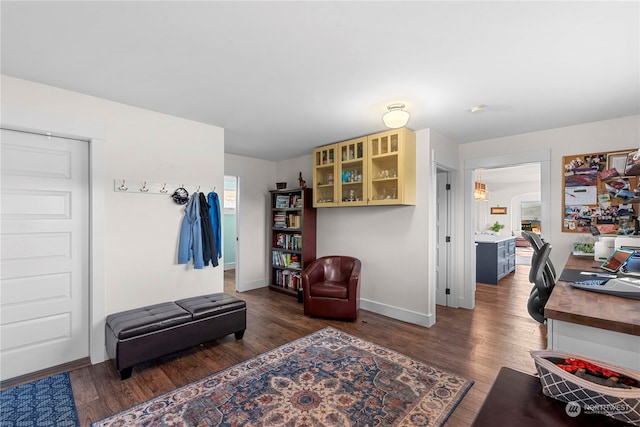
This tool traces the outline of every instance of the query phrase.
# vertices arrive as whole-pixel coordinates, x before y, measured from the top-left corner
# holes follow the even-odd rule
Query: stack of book
[[[273,227],[276,228],[287,228],[287,218],[284,212],[279,212],[274,214],[274,223]]]

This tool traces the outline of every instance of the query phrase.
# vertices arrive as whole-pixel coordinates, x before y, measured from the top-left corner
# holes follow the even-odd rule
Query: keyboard
[[[602,280],[604,279],[590,279],[592,280],[588,280],[577,282],[575,282],[576,285],[585,286],[601,286],[605,284],[608,280],[608,279]]]
[[[591,279],[583,281],[571,283],[571,285],[575,288],[627,298],[640,300],[640,279],[636,279],[625,277],[621,278],[609,279]]]

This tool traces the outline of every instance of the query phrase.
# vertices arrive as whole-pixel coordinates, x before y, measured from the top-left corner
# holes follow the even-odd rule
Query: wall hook
[[[200,190],[200,185],[198,185],[196,192],[199,192]]]
[[[168,193],[168,190],[166,188],[166,183],[163,183],[163,185],[161,189],[159,190],[161,194],[162,193]]]
[[[121,191],[127,191],[128,189],[129,188],[125,187],[125,181],[123,178],[121,186],[118,188],[120,192]]]
[[[144,181],[143,186],[143,187],[139,189],[139,191],[144,192],[148,192],[149,190],[150,189],[146,187],[146,181]]]

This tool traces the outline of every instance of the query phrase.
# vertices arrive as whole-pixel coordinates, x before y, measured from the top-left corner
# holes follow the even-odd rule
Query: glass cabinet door
[[[367,139],[365,137],[342,142],[338,144],[340,180],[340,184],[338,187],[338,205],[343,206],[359,206],[367,204],[367,191],[366,178],[367,174],[366,153],[366,145]]]
[[[400,134],[397,130],[374,135],[369,137],[369,143],[370,155],[369,159],[370,187],[370,204],[397,204],[401,188],[399,188],[401,181],[400,176],[401,172],[400,167],[399,149],[400,143]]]
[[[416,134],[409,129],[402,128],[349,140],[316,148],[313,153],[313,207],[321,207],[380,205],[415,205],[416,201]]]
[[[334,144],[317,148],[313,151],[313,160],[314,164],[313,173],[313,207],[319,207],[336,206],[338,201],[337,194],[337,185],[336,181],[337,165],[337,144]]]

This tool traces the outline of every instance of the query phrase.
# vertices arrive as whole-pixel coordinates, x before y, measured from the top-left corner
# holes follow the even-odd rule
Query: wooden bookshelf
[[[308,188],[294,188],[270,191],[271,216],[270,220],[271,238],[271,248],[269,252],[270,278],[269,288],[296,297],[301,286],[301,273],[307,265],[316,259],[316,210],[312,205],[312,190]]]

